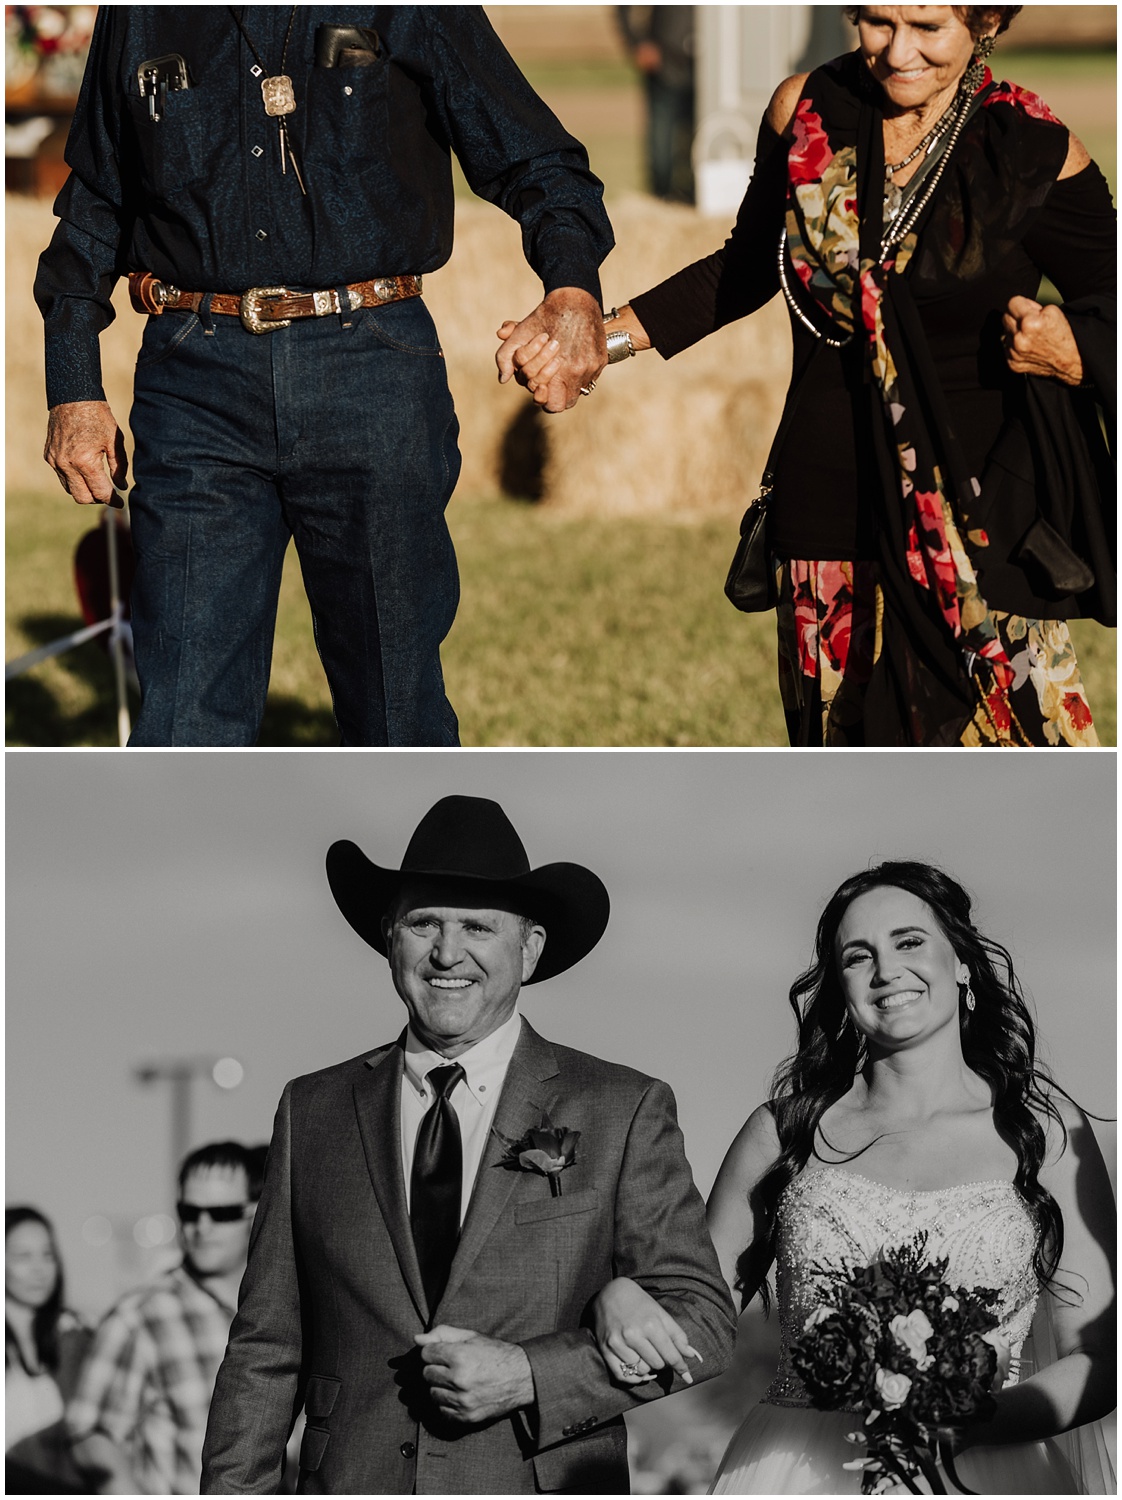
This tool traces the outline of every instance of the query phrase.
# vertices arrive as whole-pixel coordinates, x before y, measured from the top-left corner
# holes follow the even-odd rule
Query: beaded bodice
[[[819,1302],[811,1265],[838,1267],[868,1264],[882,1248],[903,1244],[919,1231],[926,1231],[928,1254],[949,1259],[947,1278],[954,1285],[996,1287],[1002,1294],[997,1310],[1001,1331],[1013,1354],[1010,1382],[1015,1379],[1020,1348],[1030,1330],[1039,1288],[1031,1263],[1036,1238],[1033,1214],[1012,1182],[981,1182],[928,1191],[894,1189],[844,1169],[826,1166],[803,1173],[784,1190],[778,1205],[776,1281],[781,1340],[780,1366],[763,1400],[778,1404],[804,1406],[809,1404],[802,1384],[789,1368],[789,1347]]]

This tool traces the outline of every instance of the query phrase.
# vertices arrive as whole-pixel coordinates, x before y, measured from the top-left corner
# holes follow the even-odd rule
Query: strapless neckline
[[[836,1177],[853,1179],[892,1195],[901,1197],[936,1196],[969,1190],[1003,1188],[1011,1190],[1018,1198],[1022,1196],[1015,1183],[1007,1179],[978,1179],[941,1188],[920,1189],[898,1188],[856,1172],[828,1163],[822,1163],[808,1172],[804,1171],[790,1184],[789,1188],[825,1173],[830,1173]]]

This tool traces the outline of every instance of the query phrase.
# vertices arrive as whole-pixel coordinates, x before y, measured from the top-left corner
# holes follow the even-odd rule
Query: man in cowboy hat
[[[594,947],[608,923],[608,894],[594,873],[568,862],[531,869],[521,840],[496,802],[454,795],[438,802],[419,824],[399,870],[379,868],[348,840],[332,845],[326,863],[333,895],[352,928],[387,959],[410,1023],[395,1043],[288,1084],[280,1103],[240,1306],[212,1405],[204,1455],[203,1493],[273,1493],[295,1415],[306,1411],[299,1489],[314,1493],[627,1493],[625,1410],[690,1381],[685,1350],[668,1350],[655,1378],[642,1386],[614,1383],[583,1320],[592,1297],[615,1276],[631,1276],[660,1301],[688,1335],[699,1379],[720,1373],[731,1353],[735,1315],[709,1239],[666,1084],[545,1040],[518,1013],[519,988],[572,967]]]

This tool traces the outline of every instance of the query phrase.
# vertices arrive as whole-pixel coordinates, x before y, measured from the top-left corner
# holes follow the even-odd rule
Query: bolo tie
[[[261,74],[261,90],[266,115],[278,120],[280,155],[282,174],[286,175],[287,161],[291,160],[301,192],[306,196],[306,189],[288,135],[287,116],[295,111],[296,103],[292,80],[285,72],[287,53],[293,29],[297,6],[293,4],[285,37],[279,71],[272,75],[245,28],[241,18],[232,6],[230,11],[257,64],[255,72]]]
[[[449,1096],[466,1073],[460,1064],[435,1068],[427,1075],[436,1097],[422,1119],[415,1146],[410,1189],[410,1223],[430,1315],[434,1313],[445,1288],[459,1238],[462,1177],[462,1148],[459,1121]]]

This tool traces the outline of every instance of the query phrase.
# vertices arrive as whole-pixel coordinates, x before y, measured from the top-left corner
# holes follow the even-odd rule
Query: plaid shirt
[[[141,1494],[199,1494],[202,1444],[217,1372],[224,1354],[234,1310],[219,1303],[180,1266],[147,1286],[127,1295],[108,1313],[98,1329],[65,1420],[74,1441],[99,1432],[114,1442],[127,1456]]]

